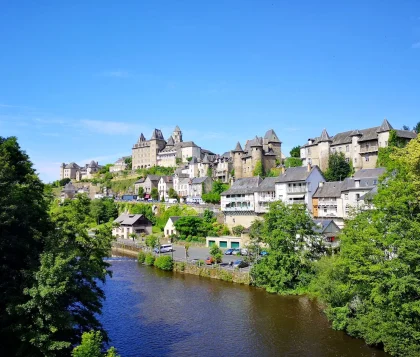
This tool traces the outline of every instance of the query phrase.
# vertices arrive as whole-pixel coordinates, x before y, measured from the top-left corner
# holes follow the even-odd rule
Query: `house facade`
[[[158,190],[160,199],[168,200],[169,196],[169,189],[172,188],[173,188],[173,177],[171,176],[161,176],[159,181],[158,184]]]
[[[73,162],[68,164],[62,163],[60,166],[60,179],[68,178],[77,181],[84,179],[90,179],[103,167],[99,163],[92,160],[89,164],[87,164],[80,166]]]
[[[212,189],[213,181],[210,177],[206,176],[202,177],[198,177],[191,179],[190,180],[190,187],[188,196],[195,198],[201,198],[204,192],[205,193],[209,193]]]
[[[136,234],[138,237],[142,234],[148,235],[152,234],[152,225],[151,221],[147,219],[144,215],[140,214],[129,214],[123,213],[113,222],[119,225],[113,228],[112,233],[114,237],[125,239],[131,239],[130,234]]]
[[[109,170],[111,173],[118,172],[126,170],[127,166],[127,165],[125,162],[125,160],[130,158],[132,156],[126,156],[118,159],[109,169]]]
[[[303,160],[303,165],[310,163],[313,165],[318,165],[324,172],[328,167],[328,159],[331,153],[343,153],[347,161],[352,163],[355,170],[370,168],[375,168],[377,163],[378,153],[379,148],[388,146],[389,135],[391,130],[394,130],[389,121],[385,119],[380,126],[359,130],[358,129],[339,133],[331,137],[325,128],[319,137],[308,139],[307,143],[301,147],[300,155]],[[395,130],[398,138],[408,141],[416,137],[416,133],[406,130]]]
[[[313,217],[317,219],[332,219],[340,227],[344,227],[344,221],[352,216],[357,210],[371,209],[372,205],[371,200],[376,193],[379,179],[385,172],[385,168],[376,168],[374,169],[362,169],[356,172],[352,178],[347,178],[343,181],[331,182],[320,182],[316,191],[313,196]]]

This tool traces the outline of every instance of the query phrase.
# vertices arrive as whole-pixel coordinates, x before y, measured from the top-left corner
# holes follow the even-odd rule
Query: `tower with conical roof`
[[[183,141],[182,136],[182,132],[179,127],[178,125],[177,125],[174,130],[172,136],[175,143],[175,144],[179,143]]]
[[[328,133],[326,129],[324,128],[319,139],[318,149],[319,151],[319,157],[320,167],[322,171],[326,170],[328,166],[328,164],[330,153],[330,146],[332,142],[332,140]]]
[[[235,148],[232,152],[233,158],[233,166],[235,174],[235,179],[241,178],[243,177],[243,173],[242,156],[244,152],[242,148],[240,143],[238,141]]]
[[[150,141],[150,166],[156,166],[157,164],[157,156],[159,152],[165,148],[166,144],[162,131],[159,129],[154,129]]]

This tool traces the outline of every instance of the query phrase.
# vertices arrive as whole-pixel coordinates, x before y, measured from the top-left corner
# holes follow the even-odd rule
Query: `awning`
[[[290,197],[291,200],[300,199],[304,199],[305,197],[305,195],[294,195]]]
[[[149,194],[145,194],[144,198],[147,199],[151,198],[150,197],[150,195]]]

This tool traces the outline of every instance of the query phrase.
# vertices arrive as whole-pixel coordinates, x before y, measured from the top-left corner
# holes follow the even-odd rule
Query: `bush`
[[[153,266],[155,262],[155,256],[151,253],[147,253],[145,256],[145,264],[149,266]]]
[[[212,258],[213,258],[216,263],[221,263],[222,261],[222,252],[220,248],[215,244],[211,246],[210,250],[210,254]]]
[[[142,264],[145,262],[146,254],[145,252],[141,251],[139,251],[137,259],[138,262]]]
[[[246,228],[241,225],[237,225],[232,228],[232,233],[236,236],[241,236],[241,235],[245,229]]]
[[[173,261],[171,257],[169,256],[160,256],[156,258],[154,262],[155,267],[156,267],[162,270],[171,271],[173,270]]]

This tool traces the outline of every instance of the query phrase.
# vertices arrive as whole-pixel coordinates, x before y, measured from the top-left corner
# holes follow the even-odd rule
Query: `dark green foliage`
[[[222,181],[215,181],[213,182],[212,191],[208,193],[202,195],[202,200],[207,203],[211,203],[216,204],[220,203],[220,194],[225,191],[229,189],[229,185],[221,182]]]
[[[261,160],[258,160],[255,165],[255,167],[253,171],[253,176],[257,176],[264,177],[265,175],[264,168],[262,163]]]
[[[162,230],[163,230],[170,216],[196,216],[197,212],[192,208],[184,205],[180,205],[176,204],[171,206],[167,208],[163,205],[160,206],[157,214],[156,225]]]
[[[24,327],[30,320],[31,316],[16,315],[16,306],[29,301],[29,296],[23,294],[23,290],[30,287],[35,283],[33,274],[40,266],[40,255],[44,250],[46,237],[52,229],[47,213],[48,203],[44,196],[44,186],[38,178],[26,153],[22,151],[15,137],[5,138],[0,137],[0,343],[3,356],[14,356],[20,345],[20,334],[13,330],[21,323]]]
[[[213,176],[213,172],[211,167],[210,167],[207,169],[206,176],[211,178]]]
[[[137,261],[142,264],[145,262],[146,253],[143,251],[139,251],[137,258]]]
[[[341,153],[334,153],[329,156],[328,165],[328,169],[325,171],[324,176],[327,181],[343,181],[347,177],[348,177],[352,174],[352,170],[350,164],[346,161],[344,153],[340,152]]]
[[[198,237],[206,237],[207,232],[204,226],[204,222],[203,218],[191,216],[182,217],[175,222],[175,226],[179,236],[184,236],[189,237],[187,236]]]
[[[416,133],[420,133],[420,121],[415,125],[417,126],[413,127],[413,129]]]
[[[122,202],[118,202],[117,205],[119,213],[125,212],[127,211],[132,214],[142,214],[152,222],[152,224],[156,224],[156,217],[153,212],[152,210],[152,206],[150,204],[140,203]]]
[[[109,173],[110,169],[111,166],[112,168],[113,164],[107,164],[103,166],[102,166],[100,170],[97,172],[100,174],[104,174]]]
[[[174,189],[172,188],[170,188],[168,194],[169,198],[173,199],[177,199],[177,200],[179,199],[178,195]]]
[[[386,351],[395,356],[420,356],[420,312],[419,307],[420,285],[420,207],[419,203],[420,191],[420,139],[413,139],[405,148],[400,149],[396,148],[391,156],[393,169],[378,188],[378,193],[374,198],[375,210],[361,212],[352,220],[347,223],[340,236],[341,244],[339,255],[323,259],[317,265],[318,274],[313,286],[316,293],[327,305],[327,315],[336,329],[343,329],[353,336],[364,338],[368,344],[383,345]]]
[[[138,189],[138,196],[142,198],[144,197],[144,189],[141,185]]]
[[[204,213],[203,214],[203,220],[208,223],[212,223],[217,219],[214,217],[214,213],[208,209],[205,209]]]
[[[211,256],[217,264],[222,262],[222,252],[220,248],[215,244],[213,244],[210,248],[209,252]]]
[[[132,157],[127,157],[124,161],[126,165],[126,170],[132,170]]]
[[[105,354],[101,352],[102,340],[102,336],[100,332],[91,331],[83,333],[82,338],[81,344],[73,349],[72,353],[72,357],[119,357],[116,352],[115,348],[111,347]]]
[[[285,164],[284,164],[286,168],[293,167],[298,167],[302,166],[302,159],[295,157],[290,157],[285,159]]]
[[[290,152],[290,156],[294,158],[300,158],[300,151],[301,147],[300,146],[296,146],[292,148]]]
[[[118,217],[118,209],[116,204],[115,204],[113,199],[107,198],[103,198],[99,199],[91,200],[90,207],[90,214],[97,224],[105,223],[115,219]]]
[[[172,271],[173,267],[173,261],[171,257],[172,256],[165,255],[163,255],[156,258],[154,262],[154,266],[162,270],[168,271]]]
[[[146,246],[152,249],[158,245],[159,241],[158,237],[156,235],[152,234],[152,235],[147,236],[145,242]]]
[[[245,229],[246,228],[241,225],[237,225],[232,228],[232,233],[236,236],[241,236],[241,235]]]
[[[168,167],[154,166],[153,167],[145,169],[137,169],[136,172],[140,177],[146,177],[149,175],[169,176],[173,175],[176,168],[172,167]]]
[[[159,201],[159,193],[157,188],[155,187],[153,187],[151,191],[151,195],[152,199],[157,201],[158,199]]]
[[[397,153],[398,148],[402,148],[406,146],[407,141],[398,137],[395,130],[391,130],[389,134],[388,147],[380,147],[378,154],[377,167],[385,167],[389,171],[394,169],[396,164],[394,159],[392,159],[392,155]]]
[[[252,276],[256,285],[265,288],[268,292],[272,292],[284,294],[290,294],[303,293],[306,289],[314,274],[313,262],[321,256],[324,252],[322,240],[314,231],[314,223],[303,205],[296,204],[288,206],[279,201],[271,204],[269,212],[265,215],[263,226],[259,223],[253,222],[253,234],[261,235],[261,241],[269,246],[269,255],[261,259],[252,267]]]
[[[145,261],[144,263],[149,266],[153,266],[155,261],[155,256],[151,253],[147,253],[145,257]]]
[[[62,187],[66,185],[67,183],[71,182],[71,179],[69,178],[63,178],[65,179],[57,180],[55,181],[50,184],[51,186],[58,187]]]

